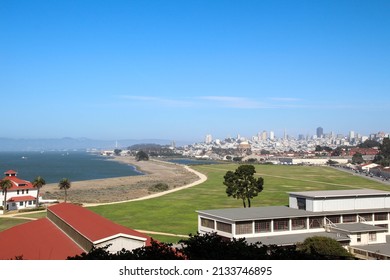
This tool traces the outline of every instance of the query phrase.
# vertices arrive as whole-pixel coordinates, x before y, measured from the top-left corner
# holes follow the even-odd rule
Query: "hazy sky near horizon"
[[[353,0],[304,1],[254,0],[239,1],[219,0],[159,1],[147,0],[109,1],[89,0],[48,1],[0,0],[0,91],[3,127],[0,137],[27,138],[87,137],[97,139],[136,139],[155,138],[182,141],[202,141],[207,133],[217,138],[240,135],[249,137],[264,130],[273,131],[280,137],[285,129],[288,134],[314,134],[318,126],[323,127],[325,133],[330,132],[347,134],[351,130],[364,134],[381,131],[390,132],[390,0],[365,1]]]

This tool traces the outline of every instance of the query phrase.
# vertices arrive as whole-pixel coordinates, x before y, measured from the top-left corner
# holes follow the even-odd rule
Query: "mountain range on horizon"
[[[85,138],[80,138],[65,137],[61,138],[51,138],[33,139],[23,138],[19,139],[9,138],[0,138],[0,151],[35,151],[58,150],[75,150],[98,149],[116,149],[114,148],[123,149],[132,145],[139,144],[150,143],[164,145],[170,145],[173,140],[157,139],[129,139],[107,140],[100,140]]]

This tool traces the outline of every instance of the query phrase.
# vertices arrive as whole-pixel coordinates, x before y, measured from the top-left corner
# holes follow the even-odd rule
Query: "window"
[[[292,219],[292,230],[297,230],[306,229],[306,223],[307,219],[305,218],[294,218],[296,219]]]
[[[29,190],[26,190],[26,194],[30,193],[29,192]]]
[[[19,195],[19,190],[17,190],[17,195]]]
[[[236,225],[236,234],[249,234],[253,233],[252,226],[253,223],[251,222],[237,222]]]
[[[354,213],[353,215],[343,215],[343,223],[355,223],[357,221],[357,217]]]
[[[298,209],[306,210],[306,199],[304,198],[297,198]]]
[[[24,190],[22,190],[22,194],[24,194]]]
[[[19,202],[19,206],[23,206],[23,202],[21,202],[23,201]]]
[[[372,233],[369,233],[369,241],[376,241],[377,237],[376,236],[376,232]]]
[[[209,219],[201,218],[201,226],[209,228],[214,229],[214,220]]]
[[[311,229],[315,228],[319,228],[323,227],[324,220],[323,217],[310,217],[309,220],[309,228]]]
[[[227,223],[219,222],[217,222],[217,230],[224,231],[222,232],[232,233],[232,225]]]
[[[360,243],[361,241],[361,233],[358,233],[357,236],[357,242]]]
[[[386,217],[388,216],[387,213],[375,213],[374,216],[375,221],[381,221],[389,219]]]
[[[260,221],[255,221],[255,233],[267,232],[271,232],[271,220],[258,220]]]
[[[327,216],[327,217],[331,222],[335,224],[340,223],[340,216]]]
[[[289,220],[287,219],[277,219],[275,220],[274,221],[274,231],[288,231],[289,229]]]
[[[32,205],[32,201],[29,201],[28,204],[31,205]]]
[[[370,213],[367,214],[367,213],[363,214],[359,214],[359,217],[363,218],[365,222],[366,221],[372,221],[373,219],[373,215]]]

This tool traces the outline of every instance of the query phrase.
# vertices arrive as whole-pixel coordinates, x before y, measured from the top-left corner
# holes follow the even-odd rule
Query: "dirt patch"
[[[152,193],[147,188],[159,183],[165,183],[172,189],[191,183],[199,179],[199,177],[193,173],[186,170],[183,166],[154,160],[136,162],[134,158],[130,157],[116,157],[112,159],[130,164],[136,166],[138,170],[142,171],[145,175],[132,176],[82,181],[71,182],[71,187],[68,191],[68,201],[76,203],[100,203],[120,201],[134,199],[146,196]],[[57,199],[61,201],[64,199],[64,192],[58,188],[58,184],[47,184],[41,190],[44,199]]]

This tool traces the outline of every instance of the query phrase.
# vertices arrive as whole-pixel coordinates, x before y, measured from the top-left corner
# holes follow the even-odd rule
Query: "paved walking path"
[[[193,169],[186,165],[184,165],[184,168],[193,173],[197,175],[199,178],[198,180],[192,183],[166,191],[134,199],[122,201],[103,203],[90,203],[82,204],[86,207],[92,207],[102,205],[109,205],[122,203],[129,202],[145,200],[162,196],[171,193],[179,191],[188,188],[198,185],[206,181],[207,180],[207,176]]]

